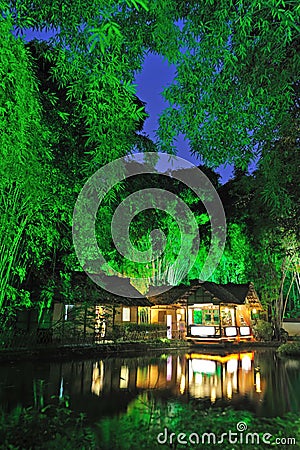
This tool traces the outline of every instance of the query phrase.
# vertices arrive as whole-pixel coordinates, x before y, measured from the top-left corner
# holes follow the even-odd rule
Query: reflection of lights
[[[178,382],[181,378],[182,370],[180,358],[178,355],[177,360],[177,380]]]
[[[216,389],[214,386],[211,390],[211,403],[214,403],[216,400]]]
[[[193,326],[191,328],[191,335],[198,336],[203,336],[201,337],[208,336],[214,336],[215,334],[215,327],[213,326],[201,326],[197,327]]]
[[[232,382],[233,388],[236,392],[237,389],[238,383],[238,377],[237,373],[238,374],[236,370],[233,375]]]
[[[251,359],[248,355],[244,355],[246,356],[243,356],[241,362],[243,372],[244,371],[250,371],[251,369]]]
[[[63,396],[63,390],[64,392],[63,383],[63,378],[61,378],[60,388],[59,397],[60,398],[64,397]]]
[[[168,356],[167,361],[167,381],[171,381],[172,377],[172,356]]]
[[[255,307],[252,311],[253,314],[256,314],[257,312],[256,308]]]
[[[129,370],[128,366],[124,366],[126,365],[122,366],[121,365],[120,380],[120,389],[125,389],[128,387],[129,379]]]
[[[255,375],[256,392],[259,393],[263,392],[261,390],[261,379],[260,372],[257,371]]]
[[[101,392],[103,386],[104,372],[104,365],[103,361],[99,361],[99,363],[94,364],[92,376],[92,381],[91,392],[96,395],[99,396]]]
[[[241,326],[240,329],[240,335],[243,336],[247,336],[251,335],[251,331],[249,326]]]
[[[195,378],[195,384],[200,385],[202,384],[203,378],[202,374],[200,373],[196,373],[194,374]]]
[[[229,354],[224,356],[216,355],[205,354],[195,353],[185,354],[186,359],[191,359],[189,360],[198,359],[216,361],[222,363],[224,363],[232,359],[239,359],[239,354]]]
[[[232,359],[227,362],[227,372],[230,373],[235,373],[233,372],[237,371],[238,363],[237,359]]]
[[[227,306],[224,310],[225,313],[227,314],[229,312],[229,308]]]
[[[192,368],[193,372],[201,373],[205,373],[210,374],[208,373],[214,374],[216,370],[216,365],[215,361],[205,360],[199,360],[196,359],[192,360]]]
[[[236,327],[226,327],[225,330],[226,336],[235,336],[237,335],[237,331]]]
[[[149,370],[149,366],[138,366],[137,370],[136,387],[139,388],[148,388],[148,382]]]
[[[180,384],[180,393],[183,394],[184,394],[185,390],[185,384],[186,382],[184,374],[181,375]]]
[[[230,400],[232,397],[232,384],[230,379],[227,384],[227,396]]]

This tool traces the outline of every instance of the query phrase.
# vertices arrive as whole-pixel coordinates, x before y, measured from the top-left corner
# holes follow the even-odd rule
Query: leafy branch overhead
[[[221,268],[215,275],[221,279],[227,272],[243,279],[257,269],[258,277],[270,276],[277,287],[282,254],[287,248],[282,237],[285,233],[293,243],[299,236],[299,134],[300,6],[297,0],[191,0],[187,2],[172,0],[105,0],[67,1],[18,0],[8,1],[0,0],[2,13],[0,19],[0,114],[1,172],[0,225],[1,235],[0,260],[0,307],[10,302],[29,305],[31,301],[24,286],[34,271],[45,278],[53,276],[60,264],[64,271],[78,269],[71,241],[72,212],[76,198],[86,179],[100,167],[137,149],[145,152],[161,150],[174,154],[177,137],[182,133],[190,144],[190,152],[201,158],[210,168],[229,163],[246,172],[250,162],[256,161],[258,170],[250,178],[246,175],[236,179],[238,214],[229,224],[229,237]],[[140,72],[148,53],[158,54],[176,68],[176,76],[162,94],[169,105],[160,116],[157,143],[141,133],[147,114],[147,107],[136,95],[135,75]],[[143,249],[149,246],[151,229],[155,217],[162,225],[162,229],[173,229],[177,238],[168,237],[167,255],[160,267],[145,267],[149,273],[167,266],[173,258],[179,242],[179,233],[171,219],[165,215],[148,213],[132,224],[132,235]],[[118,267],[120,262],[105,235],[113,206],[129,189],[127,185],[120,185],[110,193],[98,219],[98,236],[106,253]],[[191,193],[183,192],[184,201],[194,210],[199,226],[203,228],[204,242],[193,270],[196,277],[207,252],[207,217]],[[51,34],[48,41],[26,44],[22,36],[28,29]],[[251,265],[248,257],[249,253],[255,253]],[[270,243],[276,248],[271,256],[269,247]],[[123,269],[132,274],[133,268],[128,266]],[[261,267],[269,266],[270,270],[261,271]]]

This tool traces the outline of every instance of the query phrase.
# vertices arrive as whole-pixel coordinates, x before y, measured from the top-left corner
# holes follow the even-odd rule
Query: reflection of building
[[[187,366],[188,370],[187,382],[188,386],[188,390],[191,397],[202,399],[210,399],[210,403],[215,403],[219,399],[223,399],[230,400],[239,397],[253,397],[256,393],[260,394],[264,386],[263,381],[260,377],[260,372],[254,368],[254,352],[249,353],[229,354],[224,356],[216,355],[211,355],[194,353],[187,355],[188,362]]]
[[[235,354],[217,355],[194,353],[179,356],[175,355],[163,356],[155,361],[149,359],[149,363],[144,360],[141,365],[134,365],[130,359],[120,359],[117,366],[115,359],[113,371],[109,360],[94,363],[93,368],[91,391],[95,395],[103,397],[108,392],[118,392],[121,396],[123,391],[137,394],[146,391],[152,390],[157,393],[161,392],[164,397],[175,396],[185,401],[190,398],[209,400],[212,404],[220,400],[233,401],[241,401],[247,397],[251,402],[255,403],[262,397],[265,387],[265,382],[261,375],[259,368],[255,367],[253,351]]]

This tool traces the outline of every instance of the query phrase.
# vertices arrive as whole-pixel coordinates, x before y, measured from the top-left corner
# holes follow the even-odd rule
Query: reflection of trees
[[[275,416],[282,415],[290,411],[299,411],[300,407],[300,364],[293,367],[287,363],[290,361],[279,358],[273,351],[266,351],[264,352],[258,352],[255,357],[255,364],[260,367],[260,371],[262,376],[265,381],[265,386],[264,399],[258,412],[261,416]]]

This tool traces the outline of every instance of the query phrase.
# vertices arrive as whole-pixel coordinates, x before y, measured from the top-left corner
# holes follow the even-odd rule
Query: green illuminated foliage
[[[0,33],[1,37],[0,48],[0,77],[1,81],[0,100],[1,109],[0,132],[0,150],[1,154],[0,175],[0,230],[1,236],[0,259],[0,309],[9,305],[14,307],[30,305],[29,292],[16,289],[26,278],[27,268],[35,257],[44,258],[43,249],[38,244],[38,237],[45,233],[43,239],[52,239],[50,228],[46,226],[43,216],[43,209],[47,203],[49,167],[51,156],[49,149],[45,144],[49,136],[48,129],[43,125],[41,105],[38,96],[37,82],[32,73],[32,60],[22,41],[14,37],[10,32],[11,26],[9,19],[5,20],[1,17],[0,22]]]
[[[144,151],[162,149],[172,153],[177,135],[181,133],[188,138],[192,152],[200,156],[212,167],[224,163],[234,163],[237,168],[247,169],[249,163],[259,156],[259,169],[255,175],[241,179],[242,198],[230,220],[227,246],[215,279],[221,281],[256,281],[268,302],[283,292],[282,264],[299,251],[299,133],[299,87],[300,51],[299,6],[296,0],[230,2],[210,0],[182,2],[134,0],[72,2],[72,8],[62,1],[15,0],[1,3],[0,32],[1,36],[0,99],[1,188],[0,309],[9,300],[10,304],[29,305],[31,301],[25,288],[29,267],[43,274],[43,280],[57,272],[57,264],[65,275],[78,267],[71,242],[71,220],[75,199],[84,182],[97,168],[136,149]],[[112,264],[129,276],[135,269],[153,279],[172,263],[180,245],[180,234],[172,217],[160,212],[137,217],[131,228],[132,241],[143,250],[150,245],[150,230],[161,227],[167,237],[165,259],[158,265],[138,266],[122,262],[107,237],[113,206],[125,196],[127,187],[120,183],[110,194],[98,217],[97,236]],[[165,88],[163,94],[169,105],[161,116],[157,144],[140,134],[146,115],[144,105],[136,97],[135,75],[141,70],[145,56],[149,51],[162,56],[176,67],[176,75],[171,85]],[[198,257],[189,277],[197,277],[207,253],[209,243],[208,218],[191,193],[178,189],[183,199],[194,210],[201,232],[202,244]],[[28,29],[52,32],[49,45],[35,44],[29,48],[15,35]],[[41,296],[40,304],[49,305],[51,296]],[[192,242],[189,235],[185,242],[188,256]],[[54,290],[54,279],[48,286],[43,281],[44,289]],[[45,261],[50,261],[51,270],[45,270]],[[180,274],[169,274],[174,283]],[[50,64],[43,75],[42,65]],[[293,250],[286,242],[293,242]]]

